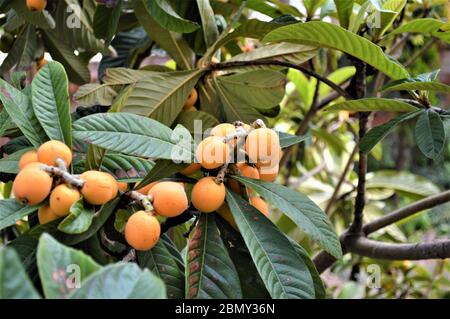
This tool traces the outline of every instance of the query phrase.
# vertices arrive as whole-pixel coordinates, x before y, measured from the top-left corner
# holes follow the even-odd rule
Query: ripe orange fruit
[[[231,190],[237,194],[242,195],[242,185],[238,182],[235,180],[231,178],[228,178],[225,183]]]
[[[158,181],[154,181],[141,188],[137,189],[136,188],[138,187],[140,183],[136,183],[135,187],[136,191],[144,195],[148,195],[150,189],[158,183]]]
[[[160,238],[161,228],[157,218],[144,211],[138,211],[131,216],[128,220],[125,227],[125,238],[128,244],[137,250],[141,251],[145,251],[150,249],[155,246],[159,239]]]
[[[65,184],[60,184],[54,188],[50,196],[50,208],[53,212],[55,214],[60,217],[66,216],[70,213],[70,209],[73,204],[80,200],[81,196],[79,191],[75,188],[73,188]]]
[[[48,173],[43,170],[39,168],[39,164],[32,163],[26,166],[23,170],[22,169],[16,177],[13,184],[13,192],[16,199],[19,202],[30,205],[35,205],[43,201],[50,193],[53,181],[52,177]]]
[[[113,196],[115,191],[117,194],[117,183],[113,183],[111,175],[104,172],[94,171],[87,171],[81,174],[80,178],[85,182],[81,189],[81,192],[85,200],[89,203],[93,205],[102,205],[108,202]]]
[[[222,137],[211,136],[206,138],[197,146],[196,153],[196,157],[199,163],[206,169],[214,169],[219,167],[228,162],[230,155],[230,150],[228,144],[224,143]]]
[[[40,224],[45,224],[50,222],[59,218],[51,209],[50,206],[47,205],[40,208],[39,207],[38,214],[38,219]]]
[[[193,163],[180,172],[183,175],[188,176],[193,174],[200,170],[201,166],[199,163]]]
[[[249,200],[250,204],[260,211],[263,214],[267,217],[269,217],[269,208],[266,202],[261,198],[257,196],[253,196],[249,198]]]
[[[150,189],[148,195],[153,196],[153,200],[152,204],[157,214],[162,216],[169,217],[174,217],[179,215],[187,209],[189,205],[187,196],[184,187],[180,183],[168,181],[162,181]]]
[[[37,152],[39,162],[52,166],[57,166],[56,159],[60,158],[65,161],[66,166],[70,166],[72,159],[72,153],[69,147],[62,142],[54,140],[45,143],[40,146]]]
[[[210,135],[213,136],[224,137],[228,135],[236,132],[236,129],[234,125],[229,123],[223,123],[216,126],[211,130]]]
[[[212,212],[216,210],[224,203],[226,191],[225,192],[225,187],[222,182],[219,184],[215,182],[215,177],[205,177],[199,180],[193,187],[191,197],[192,203],[197,210],[203,213],[207,213]]]
[[[22,155],[19,161],[19,170],[21,170],[26,166],[31,163],[38,162],[38,158],[37,153],[35,150],[32,150],[27,152]]]
[[[117,182],[118,188],[119,190],[123,192],[127,192],[128,188],[128,183],[126,182]]]
[[[26,0],[26,4],[29,10],[32,11],[42,12],[45,8],[47,5],[47,0]]]
[[[198,97],[198,94],[195,88],[194,88],[189,95],[188,98],[185,103],[183,107],[183,110],[186,110],[193,106],[196,102]]]
[[[278,158],[279,154],[280,143],[278,134],[273,130],[266,128],[259,128],[251,131],[248,135],[246,139],[245,148],[251,162],[252,163],[264,162]]]
[[[277,164],[273,166],[264,166],[259,168],[259,171],[260,179],[267,182],[271,182],[275,181],[278,175],[279,171],[279,164]]]
[[[249,165],[245,163],[238,163],[236,165],[239,170],[241,176],[254,179],[258,179],[261,177],[257,168]]]

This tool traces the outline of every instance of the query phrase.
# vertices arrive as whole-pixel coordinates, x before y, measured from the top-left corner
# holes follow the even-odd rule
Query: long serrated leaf
[[[366,98],[364,99],[352,100],[334,104],[325,108],[324,110],[329,111],[340,111],[342,110],[354,112],[386,111],[393,112],[410,112],[417,111],[417,108],[410,104],[400,101],[394,99],[374,98]]]
[[[272,298],[277,299],[304,299],[315,298],[312,278],[307,267],[301,258],[295,251],[287,238],[276,227],[272,222],[246,201],[234,193],[227,190],[227,195],[226,199],[235,220],[247,246],[258,271],[266,287]]]
[[[37,74],[33,80],[32,85],[32,101],[35,114],[46,133],[53,140],[58,140],[63,142],[70,147],[72,146],[72,140],[70,108],[70,102],[68,88],[68,79],[63,66],[59,62],[49,61]]]
[[[186,297],[190,299],[205,299],[218,298],[222,299],[235,298],[233,299],[242,298],[242,294],[238,275],[234,266],[223,243],[218,229],[212,214],[202,214],[199,221],[194,230],[188,244],[186,267]]]
[[[201,19],[202,27],[203,34],[205,43],[207,47],[211,46],[217,39],[219,35],[218,27],[217,26],[215,16],[209,0],[196,0]]]
[[[319,21],[310,21],[312,22],[293,24],[279,28],[271,32],[265,36],[264,42],[279,42],[284,41],[304,44],[334,49],[342,51],[358,58],[384,73],[394,79],[404,78],[408,76],[406,69],[386,55],[379,46],[364,38],[348,31],[336,25],[330,23]]]
[[[407,113],[397,117],[382,125],[376,127],[372,129],[361,139],[359,147],[362,152],[368,154],[373,148],[373,147],[383,139],[390,133],[395,129],[395,127],[401,123],[414,118],[423,112],[423,110],[419,110]]]
[[[341,27],[345,28],[346,29],[349,27],[350,19],[352,15],[354,0],[334,0],[335,5],[337,10],[339,20]]]
[[[108,7],[103,5],[99,5],[96,7],[93,22],[93,28],[95,36],[100,39],[104,39],[107,45],[110,43],[113,37],[116,32],[119,22],[122,9],[122,1],[119,1],[116,6],[112,7]]]
[[[432,81],[430,82],[413,82],[395,83],[397,84],[392,83],[388,85],[383,88],[383,91],[390,91],[411,90],[415,90],[432,91],[437,92],[450,93],[450,86],[446,85],[447,84],[436,82],[437,81]]]
[[[4,199],[0,201],[0,230],[15,224],[16,221],[34,212],[36,212],[41,205],[29,206],[25,206],[19,203],[14,199]]]
[[[144,4],[146,8],[150,13],[153,18],[163,27],[168,30],[180,33],[190,33],[198,29],[199,25],[196,23],[185,19],[181,17],[175,12],[168,0],[143,0]]]
[[[66,217],[61,222],[58,226],[58,230],[59,230],[67,234],[79,234],[85,232],[90,226],[92,222],[94,215],[95,211],[93,206],[89,206],[85,205],[84,200],[80,198],[80,200],[71,206],[70,210],[70,214]]]
[[[102,158],[101,169],[103,171],[105,171],[113,175],[116,179],[120,181],[133,182],[139,181],[147,175],[151,171],[155,164],[153,161],[132,156],[129,156],[121,154],[107,154]]]
[[[287,187],[278,184],[266,182],[259,180],[251,179],[233,175],[232,178],[242,183],[246,186],[252,188],[274,206],[278,208],[300,228],[314,240],[318,242],[321,247],[329,253],[337,258],[342,257],[342,252],[340,243],[331,223],[326,214],[311,200],[306,196]]]
[[[20,129],[25,136],[36,149],[48,139],[33,110],[31,101],[27,95],[18,90],[2,79],[0,79],[0,99],[2,102],[4,107],[14,122]]]
[[[434,111],[430,109],[420,115],[417,121],[415,128],[415,135],[417,144],[422,153],[429,158],[434,159],[439,156],[443,149],[446,135],[444,126],[442,121],[439,115]]]
[[[440,29],[445,25],[445,22],[437,19],[431,18],[422,18],[420,19],[414,19],[404,24],[392,31],[389,35],[392,35],[406,33],[420,33],[428,35],[435,36],[448,43],[450,43],[450,31],[444,31]]]

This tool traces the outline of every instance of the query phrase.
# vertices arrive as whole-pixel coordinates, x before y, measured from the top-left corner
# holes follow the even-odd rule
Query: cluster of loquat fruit
[[[123,187],[123,183],[117,183],[113,176],[105,172],[93,171],[87,171],[78,176],[72,175],[67,172],[67,167],[69,167],[72,161],[72,152],[69,147],[60,141],[53,140],[45,143],[40,146],[37,151],[33,150],[23,154],[19,162],[19,172],[14,181],[13,186],[13,193],[17,201],[23,204],[30,205],[36,205],[42,203],[49,197],[49,204],[41,207],[38,211],[39,223],[44,224],[69,214],[71,206],[83,197],[86,202],[93,205],[102,205],[117,196],[119,188]]]

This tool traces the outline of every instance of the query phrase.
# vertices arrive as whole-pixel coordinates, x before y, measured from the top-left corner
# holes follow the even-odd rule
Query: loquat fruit
[[[279,171],[279,164],[276,164],[272,166],[263,166],[259,168],[259,171],[260,179],[267,182],[271,182],[275,181],[278,175]]]
[[[139,182],[137,183],[136,184],[134,188],[135,188],[136,191],[144,195],[148,195],[150,189],[158,183],[158,181],[154,181],[141,188],[137,189],[136,189],[139,185],[140,184]]]
[[[19,161],[19,170],[21,170],[26,166],[31,163],[33,163],[38,162],[38,158],[37,153],[35,150],[32,150],[27,152],[22,155]]]
[[[52,177],[46,172],[39,167],[39,163],[31,163],[20,171],[16,177],[13,184],[13,192],[16,199],[19,202],[30,205],[35,205],[43,201],[50,193],[53,181]]]
[[[123,192],[127,192],[128,188],[128,183],[126,182],[117,182],[118,189]]]
[[[85,200],[89,203],[93,205],[102,205],[106,203],[111,200],[115,192],[117,192],[117,183],[112,181],[113,178],[108,174],[104,172],[96,171],[86,171],[79,177],[85,182],[81,189],[81,192]]]
[[[183,110],[187,110],[195,105],[196,101],[197,101],[198,95],[197,90],[194,88],[189,95],[188,98],[185,103],[183,107]]]
[[[29,10],[32,11],[42,12],[45,8],[47,5],[47,0],[26,0],[26,4]]]
[[[236,165],[239,170],[241,176],[254,179],[258,179],[261,177],[257,168],[249,165],[245,163],[238,163]]]
[[[191,164],[183,170],[180,173],[185,176],[189,176],[195,173],[200,170],[201,166],[199,163],[193,163]]]
[[[250,204],[253,206],[263,214],[267,217],[269,217],[269,208],[267,204],[261,197],[257,196],[251,196],[249,199]]]
[[[253,163],[264,162],[278,158],[279,154],[280,143],[278,134],[275,131],[268,128],[259,128],[251,131],[248,135],[246,139],[245,145],[245,149],[252,164]]]
[[[51,211],[59,217],[66,216],[70,213],[70,209],[73,204],[80,200],[81,196],[79,191],[75,188],[69,186],[65,184],[60,184],[54,188],[50,195],[49,203]]]
[[[45,224],[50,222],[59,218],[59,216],[54,213],[51,209],[50,206],[47,205],[40,208],[39,207],[38,214],[38,219],[40,224]]]
[[[145,251],[151,249],[159,241],[161,230],[161,228],[157,218],[144,211],[139,211],[130,216],[125,226],[125,238],[128,244],[137,250],[141,251]]]
[[[204,177],[197,182],[193,187],[191,197],[192,203],[197,210],[203,213],[207,213],[215,211],[224,203],[226,193],[224,184],[215,182],[215,177],[208,176],[210,177]]]
[[[212,136],[224,137],[228,135],[236,132],[236,129],[234,125],[229,123],[221,123],[223,124],[218,124],[218,125],[211,129],[210,134]]]
[[[187,196],[184,188],[181,184],[177,182],[167,181],[162,181],[156,185],[151,188],[148,194],[153,197],[152,204],[157,214],[162,216],[169,217],[174,217],[179,215],[187,209],[189,205]]]
[[[56,160],[59,158],[63,160],[68,168],[72,161],[72,152],[69,147],[62,142],[56,140],[52,140],[45,143],[40,146],[37,152],[39,162],[52,166],[57,166]]]
[[[229,146],[225,143],[221,137],[211,136],[206,138],[197,146],[196,153],[196,157],[203,168],[208,169],[214,169],[219,167],[228,162],[230,155],[230,151]]]

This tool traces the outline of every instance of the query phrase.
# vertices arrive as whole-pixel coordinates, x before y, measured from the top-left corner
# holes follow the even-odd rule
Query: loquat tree
[[[433,52],[447,52],[450,41],[449,6],[445,0],[329,0],[325,1],[237,0],[20,0],[0,1],[1,49],[5,54],[0,69],[0,134],[1,138],[0,182],[0,298],[326,298],[334,295],[319,275],[339,261],[337,267],[364,265],[363,258],[399,261],[450,258],[450,239],[419,243],[399,243],[397,223],[415,214],[450,201],[450,150],[446,135],[450,114],[445,105],[450,86],[439,81],[435,66],[416,64]],[[444,162],[446,178],[437,182],[426,181],[400,167],[389,175],[383,170],[386,141],[397,135],[396,127],[412,138],[409,145],[397,147],[420,150],[411,158],[426,158],[435,172]],[[65,268],[78,264],[80,287],[72,286]],[[386,228],[392,232],[369,238]],[[109,287],[98,288],[108,278]],[[367,219],[374,210],[378,217]]]

